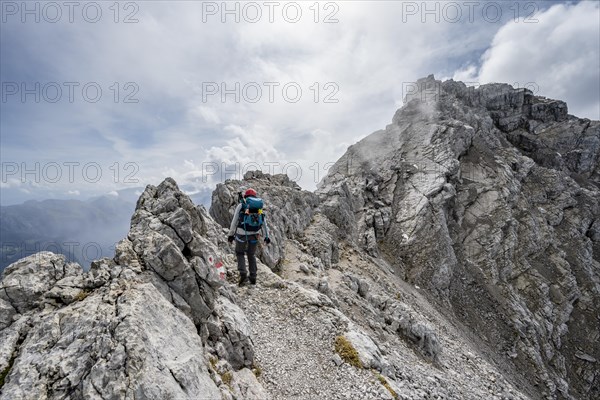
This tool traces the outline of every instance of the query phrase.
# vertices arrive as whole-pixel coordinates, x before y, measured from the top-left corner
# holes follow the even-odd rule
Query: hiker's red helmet
[[[246,190],[244,194],[244,197],[248,197],[251,196],[255,197],[257,196],[257,192],[254,189],[250,188]]]

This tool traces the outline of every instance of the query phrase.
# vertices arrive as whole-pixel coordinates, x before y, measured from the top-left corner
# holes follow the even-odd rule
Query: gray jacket
[[[236,208],[234,212],[229,231],[228,236],[232,236],[236,234],[243,236],[247,234],[248,232],[241,227],[237,227],[239,220],[239,215],[242,208],[241,202]],[[263,238],[269,238],[266,217],[262,226],[260,230],[256,234],[260,234]],[[256,233],[249,233],[252,234]]]

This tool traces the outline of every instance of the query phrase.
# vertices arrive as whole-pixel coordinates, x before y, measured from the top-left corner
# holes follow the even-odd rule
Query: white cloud
[[[473,65],[454,76],[519,82],[537,80],[543,95],[563,98],[563,92],[582,99],[589,94],[595,67],[597,83],[597,63],[587,69],[589,78],[580,87],[560,88],[551,78],[565,80],[582,71],[592,54],[579,54],[593,42],[574,21],[580,18],[588,32],[594,32],[589,5],[568,6],[536,16],[540,24],[510,23],[497,32],[502,24],[478,23],[422,23],[418,15],[403,23],[401,2],[338,2],[337,24],[313,23],[312,2],[302,3],[305,18],[298,24],[287,23],[278,16],[276,23],[221,23],[218,17],[202,23],[202,2],[140,2],[137,24],[115,24],[109,18],[102,24],[36,24],[2,23],[2,70],[8,80],[22,78],[13,71],[23,71],[39,80],[60,81],[101,82],[107,101],[92,104],[78,101],[72,104],[25,104],[16,130],[3,118],[1,156],[20,162],[31,160],[33,143],[50,159],[63,161],[102,162],[103,180],[94,185],[69,184],[68,189],[87,194],[92,188],[98,194],[133,186],[123,183],[130,169],[124,170],[125,163],[135,163],[137,186],[159,183],[166,176],[172,176],[179,184],[210,185],[225,174],[207,178],[206,163],[243,164],[279,163],[274,172],[282,172],[287,162],[302,165],[302,186],[312,190],[325,172],[325,164],[336,161],[349,145],[389,123],[396,109],[402,104],[404,84],[432,73],[451,76],[457,65]],[[263,97],[255,104],[243,98],[237,103],[229,96],[223,103],[220,94],[203,99],[203,82],[231,85],[255,82],[263,86]],[[123,83],[132,81],[139,85],[138,103],[112,102],[112,82],[121,82],[120,100],[124,97]],[[518,50],[550,48],[551,54],[542,59],[520,59],[504,44],[513,43]],[[291,82],[299,84],[303,95],[296,104],[282,98],[282,85]],[[266,82],[277,82],[274,101],[269,103]],[[491,47],[479,71],[476,60],[487,47]],[[119,179],[114,180],[113,163],[119,162]],[[324,103],[326,95],[333,95],[338,103]],[[543,63],[553,66],[553,72],[544,72]],[[562,90],[553,95],[546,88],[550,86]],[[578,106],[567,98],[572,113]],[[569,47],[567,54],[559,51],[560,46]],[[552,43],[543,42],[554,32]],[[597,95],[585,104],[597,102]],[[321,171],[310,170],[317,163]],[[315,102],[315,82],[319,91]],[[325,83],[335,84],[326,90]]]
[[[457,81],[461,81],[466,83],[469,82],[476,82],[477,78],[478,68],[474,65],[470,64],[458,70],[454,74],[453,79]]]
[[[600,23],[600,2],[583,1],[576,4],[556,4],[547,10],[536,15],[537,23],[509,22],[497,32],[490,47],[482,57],[480,69],[472,64],[456,72],[454,78],[458,80],[476,81],[480,83],[497,82],[505,82],[521,87],[539,88],[538,95],[567,101],[570,113],[583,118],[600,119]]]
[[[270,128],[259,125],[255,125],[244,127],[233,124],[225,127],[224,131],[228,137],[225,144],[220,146],[213,146],[207,149],[205,161],[200,171],[196,170],[195,175],[200,175],[206,179],[209,175],[212,182],[218,182],[228,178],[240,178],[242,173],[249,170],[262,169],[272,163],[281,164],[285,159],[285,155],[274,146],[277,140],[277,133]],[[207,173],[216,169],[215,173]],[[237,174],[231,172],[237,170]],[[213,165],[208,167],[207,163]],[[279,173],[282,171],[273,171]]]
[[[217,112],[214,108],[202,106],[199,106],[194,110],[196,114],[198,114],[205,121],[212,124],[219,124],[221,120],[220,119]]]
[[[11,188],[15,188],[21,186],[22,183],[20,179],[3,177],[2,181],[0,181],[0,188],[7,188],[5,189]]]
[[[119,197],[119,193],[116,191],[111,191],[107,193],[108,196],[117,197]]]
[[[81,194],[79,190],[69,190],[67,193],[67,194],[76,196],[80,196],[80,194]]]

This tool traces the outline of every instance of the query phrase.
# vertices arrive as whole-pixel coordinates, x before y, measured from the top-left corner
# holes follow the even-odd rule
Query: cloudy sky
[[[475,84],[503,82],[535,90],[536,94],[567,101],[570,114],[600,120],[600,7],[597,1],[567,2],[542,1],[506,2],[402,2],[398,1],[264,2],[137,1],[127,2],[19,2],[1,1],[0,46],[2,93],[0,116],[2,178],[0,182],[2,206],[31,199],[88,197],[157,183],[170,175],[189,192],[210,191],[218,181],[239,177],[239,171],[259,168],[266,172],[286,173],[311,190],[350,144],[389,123],[411,82],[433,73],[438,79],[456,79]]]

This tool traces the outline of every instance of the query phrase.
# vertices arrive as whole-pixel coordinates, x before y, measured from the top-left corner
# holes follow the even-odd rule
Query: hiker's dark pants
[[[248,274],[245,262],[245,254],[247,254],[249,267],[250,277],[252,279],[256,278],[257,272],[257,267],[255,253],[258,243],[258,239],[256,235],[247,235],[247,241],[245,236],[236,235],[235,242],[236,240],[236,245],[235,249],[238,266],[238,270],[241,276],[247,276]]]

